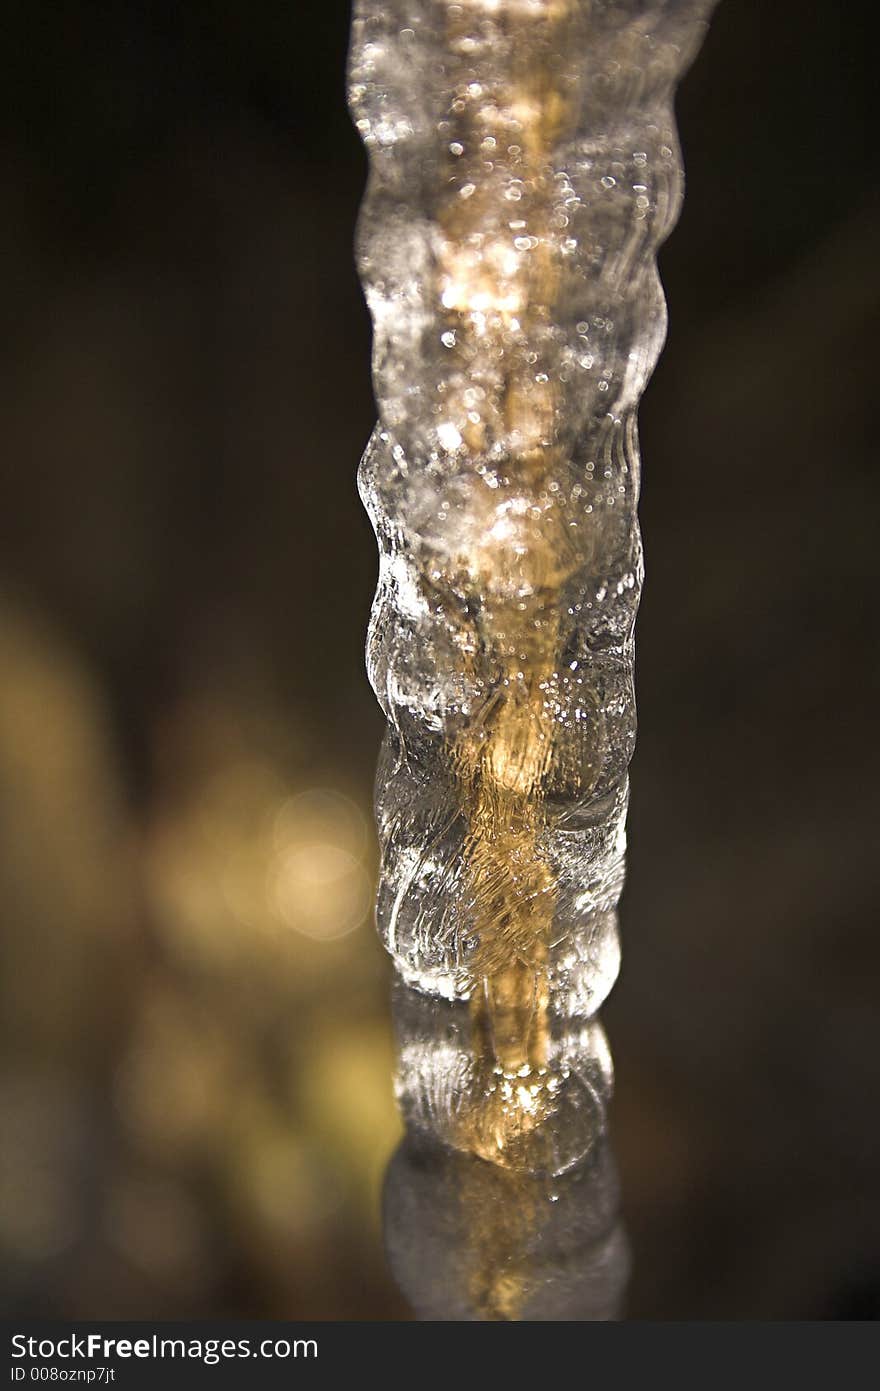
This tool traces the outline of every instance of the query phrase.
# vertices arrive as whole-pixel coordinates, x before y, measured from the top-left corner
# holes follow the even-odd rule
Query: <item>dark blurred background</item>
[[[375,860],[368,803],[381,722],[363,673],[363,641],[376,570],[374,543],[354,490],[355,465],[372,423],[368,325],[350,250],[366,163],[344,107],[346,4],[60,2],[5,7],[0,241],[2,505],[0,509],[0,902],[3,916],[0,1251],[5,1309],[68,1316],[149,1317],[205,1314],[373,1319],[407,1316],[382,1260],[377,1189],[399,1131],[390,1086],[389,972],[368,920]],[[880,940],[876,919],[877,647],[873,632],[878,476],[873,456],[878,286],[872,54],[861,5],[723,0],[677,105],[689,181],[683,217],[661,258],[672,328],[642,412],[647,583],[639,623],[640,740],[633,770],[630,875],[623,906],[624,972],[604,1016],[618,1065],[613,1125],[634,1262],[629,1314],[657,1318],[871,1318],[880,1309]]]

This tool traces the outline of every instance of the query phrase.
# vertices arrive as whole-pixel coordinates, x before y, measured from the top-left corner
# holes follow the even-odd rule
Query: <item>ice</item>
[[[629,1268],[629,1252],[618,1212],[618,1181],[607,1143],[599,1141],[585,1164],[558,1178],[510,1171],[463,1153],[445,1150],[410,1132],[397,1151],[388,1170],[383,1208],[387,1248],[392,1270],[419,1317],[432,1320],[505,1321],[609,1320],[618,1317]]]
[[[574,1290],[598,1306],[619,1287],[623,1246],[603,1196],[601,1240],[581,1269],[558,1245],[552,1203],[570,1191],[575,1223],[604,1151],[612,1063],[596,1014],[619,972],[617,908],[624,880],[629,767],[636,734],[632,639],[644,572],[637,514],[640,464],[635,412],[665,336],[666,315],[655,255],[680,210],[682,173],[672,109],[675,84],[699,45],[711,0],[356,0],[351,55],[351,107],[371,161],[358,238],[359,265],[374,326],[373,376],[379,419],[361,462],[359,488],[379,541],[379,578],[366,648],[369,677],[388,722],[375,785],[381,856],[376,922],[396,969],[397,1093],[409,1137],[390,1171],[389,1194],[418,1209],[429,1262],[457,1280],[459,1317],[539,1317]],[[395,1235],[392,1207],[392,1256],[426,1308],[432,1299],[405,1229]],[[459,1189],[447,1228],[433,1228],[425,1184],[432,1174],[438,1213],[451,1175]],[[558,1273],[552,1297],[539,1273],[545,1264]],[[518,1273],[512,1285],[497,1274],[506,1261]]]
[[[360,466],[360,490],[380,544],[380,574],[368,639],[368,674],[390,725],[377,779],[377,816],[383,857],[377,923],[400,974],[412,987],[451,999],[472,998],[486,978],[513,971],[521,989],[550,995],[560,1007],[587,1018],[601,1005],[617,972],[616,906],[623,880],[628,766],[634,747],[633,629],[642,581],[636,407],[663,342],[666,317],[655,252],[679,213],[682,173],[671,103],[675,86],[701,39],[711,0],[394,0],[355,6],[350,72],[352,112],[370,156],[370,177],[359,226],[359,265],[374,325],[374,384],[380,419]]]

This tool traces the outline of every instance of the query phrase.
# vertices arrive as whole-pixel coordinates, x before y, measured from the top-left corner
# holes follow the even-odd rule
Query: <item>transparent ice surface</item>
[[[499,1037],[497,1013],[490,1022],[461,1002],[430,1000],[411,988],[397,987],[393,998],[398,1057],[396,1091],[407,1130],[452,1149],[474,1154],[508,1169],[536,1174],[558,1175],[581,1165],[605,1130],[606,1109],[613,1087],[613,1070],[605,1033],[599,1022],[552,1012],[547,1018],[539,1056],[510,1056],[504,1047],[512,1040],[519,1045],[521,1020],[515,1019],[506,1039]],[[480,1036],[487,1023],[491,1032],[488,1039]]]
[[[390,725],[376,784],[382,859],[377,924],[398,971],[409,986],[452,1001],[486,997],[490,1014],[500,1006],[588,1019],[602,1003],[618,970],[616,907],[623,881],[628,766],[634,746],[633,629],[642,580],[636,407],[663,342],[666,320],[655,254],[678,214],[683,177],[672,109],[674,87],[701,39],[712,0],[357,0],[349,71],[352,114],[369,153],[370,175],[358,232],[359,264],[374,327],[373,372],[379,420],[360,467],[359,488],[379,540],[380,570],[367,647],[369,677]],[[412,1088],[413,1107],[428,1105],[428,1081]]]
[[[595,1146],[585,1164],[557,1178],[505,1170],[473,1156],[445,1150],[410,1132],[392,1159],[385,1184],[384,1225],[390,1264],[398,1282],[420,1318],[448,1320],[608,1320],[619,1316],[629,1265],[628,1247],[618,1214],[618,1184],[613,1162],[604,1139]]]

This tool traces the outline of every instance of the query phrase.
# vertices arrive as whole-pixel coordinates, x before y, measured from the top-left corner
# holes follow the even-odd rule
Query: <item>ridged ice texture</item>
[[[501,1169],[470,1156],[426,1145],[410,1132],[389,1165],[384,1197],[384,1225],[389,1261],[397,1281],[420,1319],[461,1321],[563,1321],[610,1320],[619,1316],[629,1268],[628,1246],[618,1213],[618,1183],[613,1158],[604,1142],[597,1145],[586,1164],[561,1176],[532,1175]]]
[[[619,965],[616,912],[624,871],[627,770],[634,744],[633,629],[642,580],[636,407],[665,337],[665,306],[654,259],[680,208],[682,173],[671,105],[674,87],[702,36],[709,0],[356,0],[350,72],[352,113],[370,156],[370,178],[359,227],[359,264],[374,327],[374,384],[380,419],[361,464],[359,487],[379,540],[380,574],[368,639],[368,674],[390,725],[376,787],[382,866],[377,918],[384,941],[405,981],[420,989],[458,999],[486,988],[490,1009],[524,999],[591,1016],[611,987]]]
[[[583,1163],[606,1132],[606,1109],[613,1090],[613,1068],[605,1034],[598,1020],[548,1014],[544,1020],[542,1056],[538,1065],[506,1067],[479,1036],[479,1023],[466,1003],[426,998],[422,992],[397,985],[392,1001],[397,1048],[396,1094],[407,1132],[421,1142],[471,1154],[515,1172],[554,1175],[571,1171]]]

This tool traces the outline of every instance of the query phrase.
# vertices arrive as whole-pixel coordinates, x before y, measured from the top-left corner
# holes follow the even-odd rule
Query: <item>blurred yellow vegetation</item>
[[[312,767],[293,711],[214,690],[184,696],[155,724],[154,791],[140,819],[126,797],[111,725],[84,664],[30,614],[0,610],[0,793],[15,810],[0,857],[0,889],[6,901],[3,1025],[8,1059],[0,1079],[11,1143],[0,1166],[0,1242],[20,1286],[48,1261],[79,1251],[80,1278],[62,1275],[61,1303],[72,1315],[185,1313],[205,1308],[326,1316],[349,1297],[357,1310],[366,1269],[381,1296],[386,1281],[376,1240],[379,1175],[400,1131],[391,1086],[392,1054],[384,961],[370,925],[375,867],[368,788],[335,766]],[[310,1276],[329,1251],[348,1251],[354,1266]]]

